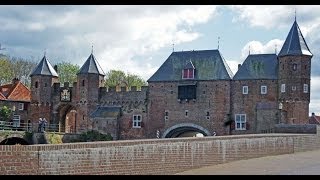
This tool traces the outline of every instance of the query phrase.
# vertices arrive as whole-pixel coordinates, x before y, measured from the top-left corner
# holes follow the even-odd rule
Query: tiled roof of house
[[[173,52],[167,59],[159,68],[148,80],[148,82],[161,81],[178,81],[182,80],[182,70],[187,67],[195,67],[195,76],[194,80],[230,80],[233,75],[232,72],[224,59],[218,50],[198,50],[196,51],[189,51]]]
[[[233,78],[233,80],[243,80],[262,79],[278,79],[278,64],[277,55],[275,54],[250,54],[246,59],[240,67],[237,72]]]
[[[16,81],[13,83],[0,86],[0,99],[3,100],[21,101],[30,101],[31,99],[31,93],[28,87],[27,87],[22,83],[20,81]]]
[[[320,116],[317,116],[313,114],[313,115],[309,117],[309,124],[320,124]]]
[[[305,55],[312,56],[312,54],[309,49],[302,34],[298,25],[296,21],[295,20],[286,39],[283,45],[281,50],[278,55],[278,56],[295,55]]]
[[[5,100],[6,98],[0,91],[0,100]]]
[[[105,75],[105,74],[102,69],[101,67],[92,53],[90,55],[84,64],[80,69],[78,73],[79,74],[87,74],[91,73],[94,74]]]

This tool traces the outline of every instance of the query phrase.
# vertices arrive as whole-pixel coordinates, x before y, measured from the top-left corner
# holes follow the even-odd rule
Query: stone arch
[[[9,137],[11,138],[7,138],[1,141],[0,144],[1,145],[14,145],[18,144],[23,145],[29,145],[29,144],[24,138],[16,137]]]
[[[177,124],[173,126],[172,126],[169,128],[162,134],[162,138],[168,138],[173,137],[178,134],[180,133],[180,134],[187,131],[195,131],[201,133],[205,136],[211,136],[211,133],[206,129],[201,126],[191,123],[179,123],[181,124]]]
[[[61,103],[56,106],[55,107],[53,113],[54,111],[54,116],[52,124],[56,125],[54,126],[56,127],[51,127],[56,129],[55,131],[61,132],[72,133],[76,131],[75,126],[76,126],[77,112],[76,107],[71,103]]]

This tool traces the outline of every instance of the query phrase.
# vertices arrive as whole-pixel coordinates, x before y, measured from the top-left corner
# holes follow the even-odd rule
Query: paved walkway
[[[270,156],[245,160],[236,161],[228,163],[215,165],[187,171],[176,174],[179,175],[320,175],[320,149],[315,151],[299,152],[300,153],[289,154],[274,156]]]

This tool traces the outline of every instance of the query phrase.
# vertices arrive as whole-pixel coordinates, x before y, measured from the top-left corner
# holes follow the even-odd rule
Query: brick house
[[[72,84],[67,83],[60,85],[58,72],[53,68],[45,56],[31,74],[31,94],[30,119],[37,120],[40,116],[48,119],[50,124],[59,124],[59,131],[68,132],[81,132],[94,129],[104,133],[110,133],[116,139],[164,138],[184,136],[188,134],[192,136],[196,133],[200,133],[206,136],[217,135],[259,133],[272,128],[276,124],[282,123],[291,124],[308,124],[308,117],[310,97],[310,75],[312,55],[304,39],[297,22],[295,20],[279,54],[249,54],[234,76],[219,50],[204,50],[172,52],[160,67],[148,80],[148,86],[140,88],[132,87],[130,91],[123,87],[119,89],[104,87],[104,73],[92,52],[84,63],[77,75],[77,81]],[[225,126],[225,122],[232,122],[229,126]]]
[[[309,124],[320,124],[320,116],[315,115],[315,113],[311,113],[313,114],[309,117]]]
[[[12,114],[9,119],[11,120],[8,122],[12,122],[15,127],[19,127],[24,125],[23,124],[28,122],[28,108],[30,103],[31,95],[30,89],[27,87],[16,78],[14,78],[10,84],[5,84],[0,86],[0,107],[6,106],[12,110]]]

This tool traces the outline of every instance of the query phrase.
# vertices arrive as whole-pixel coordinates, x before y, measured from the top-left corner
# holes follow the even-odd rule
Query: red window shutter
[[[231,130],[235,130],[235,122],[233,121],[230,126],[231,126]]]
[[[188,78],[188,69],[184,69],[183,72],[183,78]]]
[[[188,78],[193,78],[193,69],[189,69],[188,74]]]
[[[250,129],[250,125],[247,121],[246,123],[246,130],[249,130]]]

